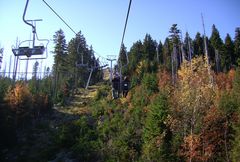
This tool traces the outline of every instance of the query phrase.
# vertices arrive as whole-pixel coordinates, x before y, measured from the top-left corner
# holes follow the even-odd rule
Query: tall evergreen
[[[66,66],[64,69],[64,66],[66,63],[67,50],[67,46],[65,37],[64,33],[62,29],[61,29],[57,31],[53,37],[54,43],[55,44],[53,53],[55,54],[54,57],[54,67],[53,69],[55,73],[60,71],[66,69]]]
[[[174,84],[176,83],[177,75],[177,71],[180,66],[180,65],[182,61],[182,55],[180,53],[180,48],[181,50],[180,43],[181,43],[180,38],[180,31],[177,26],[177,24],[173,24],[171,28],[170,29],[169,34],[170,32],[170,41],[172,45],[171,62],[172,79],[172,83]]]
[[[166,38],[163,45],[163,63],[165,67],[167,67],[168,70],[171,71],[171,59],[172,45],[170,42],[169,38]]]
[[[127,64],[127,58],[128,60],[127,55],[127,50],[124,44],[122,44],[120,51],[120,52],[119,56],[118,61],[121,67],[122,66],[123,66]]]
[[[197,33],[194,40],[194,54],[198,56],[200,55],[204,56],[204,45],[203,38],[199,32],[197,32]]]
[[[158,60],[157,61],[162,64],[164,63],[163,50],[163,45],[161,41],[160,41],[157,47],[157,51],[158,59],[157,57]]]
[[[132,73],[134,72],[137,66],[137,65],[141,60],[143,56],[143,45],[141,41],[140,40],[136,42],[135,42],[130,49],[129,56],[129,72]]]
[[[215,62],[215,67],[217,72],[218,72],[223,68],[222,65],[224,61],[223,58],[224,60],[223,51],[223,42],[221,38],[220,37],[219,31],[218,30],[213,23],[212,29],[212,33],[210,39],[211,46],[213,47],[214,51],[215,52],[209,52],[210,54],[210,59]]]
[[[185,50],[187,60],[191,60],[193,56],[192,57],[193,53],[192,44],[192,39],[190,37],[188,32],[186,32],[184,42],[184,52]]]
[[[146,35],[143,42],[143,55],[144,59],[146,59],[150,61],[152,61],[156,60],[156,49],[157,45],[156,41],[153,40],[150,34],[146,34]]]
[[[127,75],[127,69],[126,65],[128,64],[128,57],[127,59],[128,55],[127,57],[128,53],[127,55],[127,50],[124,44],[122,44],[119,55],[118,62],[118,67],[122,70],[122,74],[125,75]]]
[[[169,31],[170,35],[170,39],[173,44],[177,46],[179,45],[180,41],[180,37],[179,33],[180,35],[180,30],[178,29],[177,24],[173,24]]]
[[[76,86],[84,87],[86,85],[88,74],[87,67],[88,69],[89,59],[87,58],[88,56],[88,51],[86,41],[83,35],[82,35],[80,31],[76,36],[76,37],[71,39],[68,45],[68,61],[70,65],[69,69],[68,69],[71,74],[71,79],[74,80],[75,87]],[[83,66],[77,66],[77,64],[81,65],[85,65]]]
[[[145,161],[172,161],[171,144],[171,134],[170,130],[166,124],[167,116],[168,116],[169,108],[168,102],[166,96],[162,95],[158,95],[156,100],[155,100],[150,104],[149,108],[149,112],[147,113],[146,122],[144,126],[143,135],[143,148],[142,159]]]
[[[239,27],[235,29],[235,33],[234,44],[234,48],[236,59],[237,66],[238,65],[240,65],[240,27]]]
[[[67,46],[65,37],[64,33],[62,29],[61,29],[57,31],[53,37],[54,43],[55,44],[53,53],[55,54],[54,57],[53,73],[54,79],[54,98],[58,97],[57,96],[57,94],[60,90],[61,86],[65,81],[67,77],[68,71],[67,62],[66,57],[67,59]]]
[[[36,61],[33,66],[33,69],[32,78],[36,80],[37,79],[37,75],[39,66],[39,62],[37,61]]]
[[[213,23],[212,29],[212,33],[210,38],[210,42],[215,49],[217,50],[221,50],[223,42],[222,41],[220,37],[219,31],[218,30],[214,24]]]
[[[229,70],[231,67],[231,65],[235,64],[236,60],[235,62],[236,58],[234,54],[234,44],[229,34],[228,33],[225,39],[224,49],[223,62],[224,69]]]
[[[173,24],[169,31],[170,35],[169,38],[170,36],[170,42],[172,43],[173,47],[172,60],[176,66],[177,69],[180,65],[182,58],[181,59],[180,48],[181,50],[180,43],[181,45],[180,35],[181,31],[178,29],[177,24]]]

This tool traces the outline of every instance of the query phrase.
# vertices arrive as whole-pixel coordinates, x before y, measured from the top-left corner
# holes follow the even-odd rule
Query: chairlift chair
[[[13,49],[12,50],[15,56],[25,56],[30,57],[34,55],[43,55],[44,51],[45,51],[45,47],[43,46],[34,46],[33,48],[27,47],[21,47]]]
[[[12,50],[13,54],[18,57],[19,57],[20,60],[26,60],[41,59],[45,59],[48,57],[47,54],[47,48],[49,41],[48,39],[39,39],[36,30],[36,24],[33,24],[37,21],[43,21],[40,19],[34,20],[25,20],[25,16],[27,9],[29,0],[27,0],[24,11],[23,16],[23,22],[32,27],[33,39],[31,40],[26,40],[21,42],[18,46],[19,47],[14,48],[13,46]],[[32,42],[32,47],[26,46],[22,46],[22,44],[28,43]],[[33,56],[39,56],[39,55],[43,56],[45,52],[46,55],[43,57],[38,57],[30,58]],[[35,40],[39,41],[37,42],[43,42],[39,45],[34,45],[36,44]],[[31,23],[29,23],[29,21],[33,22]],[[44,45],[43,41],[44,43],[45,41],[45,47]],[[26,58],[21,58],[23,57],[28,57]],[[35,39],[36,38],[38,39]]]

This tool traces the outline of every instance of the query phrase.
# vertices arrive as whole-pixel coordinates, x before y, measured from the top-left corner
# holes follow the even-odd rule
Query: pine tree
[[[172,161],[171,156],[171,133],[166,123],[168,114],[169,112],[169,108],[168,104],[167,97],[162,94],[161,94],[151,103],[150,108],[146,118],[146,122],[144,127],[143,140],[144,138],[143,149],[143,153],[142,157],[144,161]]]
[[[198,56],[204,56],[204,46],[203,39],[200,33],[198,31],[197,33],[194,40],[194,54]]]
[[[234,48],[236,60],[236,63],[239,67],[240,63],[240,27],[239,27],[235,29],[235,33],[234,44]]]
[[[224,50],[223,61],[223,65],[224,69],[229,70],[230,70],[232,64],[233,66],[235,63],[236,57],[235,59],[234,50],[234,45],[232,40],[229,34],[228,33],[225,39]]]
[[[36,61],[33,66],[33,69],[32,78],[29,82],[29,88],[32,93],[32,94],[36,94],[38,91],[39,86],[38,83],[39,81],[37,77],[38,70],[39,66],[38,68],[39,64],[38,61]]]
[[[191,60],[193,56],[192,57],[193,53],[192,44],[192,39],[190,37],[188,32],[187,31],[185,36],[184,43],[184,50],[186,54],[187,58],[186,56],[187,60]]]
[[[81,33],[81,30],[76,36],[75,38],[71,39],[68,45],[68,55],[67,59],[70,66],[68,70],[71,75],[71,79],[74,80],[75,87],[76,86],[84,87],[86,83],[86,81],[88,77],[88,72],[87,68],[91,65],[89,65],[90,60],[88,58],[88,51],[86,41],[84,37]],[[77,66],[77,64],[80,65],[82,66]]]
[[[163,46],[163,63],[168,70],[171,71],[171,59],[172,45],[170,42],[169,38],[166,38]]]
[[[127,64],[127,50],[124,44],[123,43],[120,50],[119,59],[118,57],[118,62],[120,66],[123,66]]]
[[[212,45],[216,50],[220,50],[222,47],[223,42],[222,41],[220,37],[219,31],[218,30],[214,24],[213,23],[212,29],[212,33],[210,39],[210,41]]]
[[[171,28],[170,29],[169,34],[170,32],[170,40],[172,43],[173,44],[177,46],[179,45],[180,41],[180,37],[179,33],[180,35],[180,30],[178,29],[177,24],[173,24]]]
[[[157,45],[156,41],[153,40],[150,34],[146,34],[146,35],[143,42],[143,55],[144,59],[149,60],[147,61],[152,61],[156,60],[156,49]]]
[[[211,46],[214,48],[214,54],[212,53],[210,53],[210,59],[215,58],[215,67],[217,72],[220,72],[222,70],[222,66],[220,65],[224,64],[221,62],[224,62],[223,49],[222,50],[223,45],[223,41],[221,40],[219,32],[213,23],[212,29],[212,33],[210,39]]]
[[[129,56],[129,70],[128,70],[130,74],[135,72],[135,71],[137,67],[137,65],[141,60],[143,56],[143,49],[142,51],[143,46],[142,42],[140,40],[136,42],[135,42],[130,49]]]
[[[33,66],[33,69],[32,78],[36,80],[37,78],[38,69],[39,67],[38,68],[39,64],[38,61],[36,61]]]
[[[173,49],[172,48],[171,58],[171,62],[172,78],[172,83],[174,84],[176,83],[177,75],[177,71],[182,61],[182,58],[180,52],[181,47],[180,46],[181,43],[180,38],[180,31],[177,27],[177,24],[173,24],[171,28],[170,29],[169,34],[170,32],[170,41],[172,45]]]
[[[56,97],[57,91],[61,90],[60,89],[60,85],[64,82],[66,75],[67,70],[68,68],[66,63],[67,51],[67,46],[64,33],[61,29],[57,31],[53,37],[54,43],[55,44],[53,53],[55,54],[54,57],[53,73],[54,77],[54,97]]]
[[[128,60],[127,56],[128,58],[127,54],[128,56],[127,50],[124,44],[122,44],[119,55],[118,62],[119,72],[123,75],[127,75],[128,71],[127,73],[127,69],[126,65],[128,64]],[[120,71],[121,69],[121,73]]]
[[[164,63],[163,52],[163,45],[161,41],[160,41],[157,47],[157,53],[158,57],[157,58],[158,60],[157,61],[162,64]]]

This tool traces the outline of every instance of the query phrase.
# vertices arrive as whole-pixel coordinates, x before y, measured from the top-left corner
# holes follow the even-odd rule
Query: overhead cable
[[[53,11],[56,16],[58,16],[59,20],[60,18],[64,24],[76,35],[78,34],[69,26],[71,25],[68,25],[64,19],[50,6],[45,0],[42,1]]]

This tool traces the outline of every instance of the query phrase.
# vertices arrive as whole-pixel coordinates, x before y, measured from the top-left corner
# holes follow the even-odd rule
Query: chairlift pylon
[[[101,66],[97,65],[96,66],[96,61],[99,59],[95,60],[93,67],[92,65],[90,68],[88,63],[84,63],[83,54],[83,52],[80,52],[80,49],[79,51],[81,43],[79,42],[77,49],[77,54],[81,54],[81,63],[78,63],[77,60],[75,64],[77,68],[82,68],[80,67],[87,68],[88,72],[89,70],[89,75],[86,86],[85,85],[85,89],[89,89],[88,88],[91,78],[93,71],[95,71],[97,69],[101,69],[109,65],[107,64],[105,64]]]
[[[32,27],[33,39],[31,40],[27,40],[20,42],[18,46],[14,48],[13,46],[12,50],[13,54],[21,60],[32,60],[41,59],[45,59],[48,57],[47,48],[49,41],[48,39],[39,39],[36,30],[36,21],[42,21],[42,19],[30,20],[26,20],[25,17],[29,1],[30,0],[27,0],[26,3],[23,15],[23,18],[22,16],[24,23]],[[32,47],[28,46],[22,46],[22,44],[26,43],[30,43],[28,42],[32,42]],[[36,40],[43,43],[39,44],[41,45],[34,45],[36,44],[35,40]],[[45,52],[45,56],[43,57],[38,57],[30,58],[33,56],[37,56],[41,55],[43,56],[44,54]],[[28,57],[26,58],[21,58],[23,57]],[[45,41],[45,46],[44,44]]]
[[[97,65],[96,64],[96,59],[93,67],[92,65],[90,68],[88,68],[89,73],[90,71],[87,83],[85,89],[89,89],[88,88],[91,78],[93,71],[95,71],[97,69],[101,69],[108,66],[108,64],[100,65],[101,66]]]

